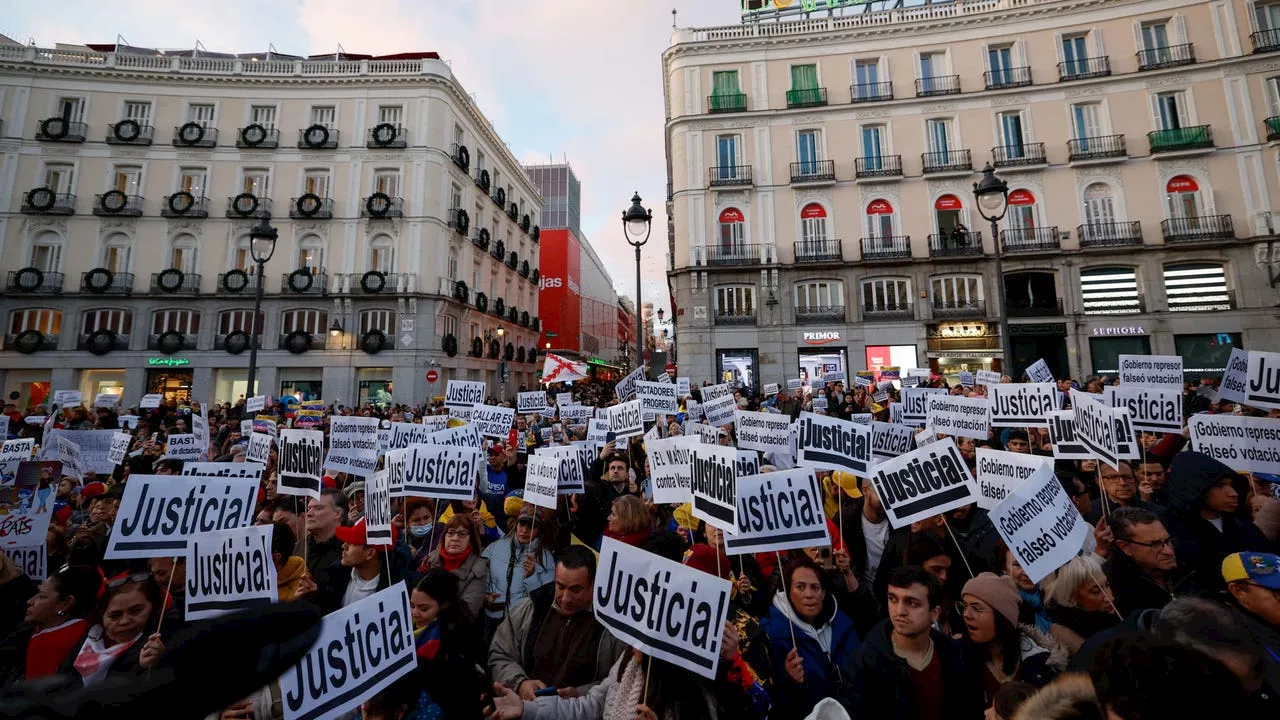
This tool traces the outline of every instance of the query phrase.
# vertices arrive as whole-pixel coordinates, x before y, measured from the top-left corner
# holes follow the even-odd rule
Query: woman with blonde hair
[[[615,500],[607,521],[606,536],[633,546],[641,546],[650,536],[653,529],[653,517],[643,500],[633,495],[622,495]]]
[[[1121,620],[1115,606],[1108,582],[1097,557],[1090,553],[1073,558],[1055,571],[1041,580],[1039,584],[1043,592],[1046,613],[1050,621],[1060,627],[1062,632],[1055,634],[1073,655],[1089,637],[1118,624]]]

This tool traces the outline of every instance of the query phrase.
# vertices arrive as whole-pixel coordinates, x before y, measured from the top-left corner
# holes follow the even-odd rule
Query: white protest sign
[[[1046,413],[1059,409],[1059,399],[1060,393],[1054,383],[1021,384],[1017,382],[1007,384],[992,384],[987,386],[987,397],[990,402],[991,416],[991,425],[995,427],[1043,427],[1047,426]]]
[[[1183,360],[1182,356],[1154,355],[1140,355],[1120,354],[1118,357],[1119,375],[1122,386],[1136,386],[1166,388],[1181,392],[1183,385]]]
[[[153,409],[159,407],[163,400],[162,394],[145,394],[140,400],[138,407],[141,409]]]
[[[118,406],[120,399],[120,395],[111,393],[100,393],[95,396],[93,404],[93,408],[105,408],[109,409]]]
[[[797,465],[817,469],[842,470],[866,477],[872,462],[871,438],[872,427],[834,418],[803,412],[799,416],[797,434]]]
[[[278,440],[278,478],[277,493],[285,495],[303,496],[320,499],[321,486],[324,436],[323,431],[311,430],[287,429],[280,432]]]
[[[113,438],[110,449],[108,453],[108,459],[116,465],[123,463],[128,452],[132,441],[132,436],[126,433],[120,433]]]
[[[258,395],[247,398],[245,407],[245,411],[250,413],[262,411],[265,407],[265,401],[266,399],[264,395]]]
[[[240,420],[240,431],[243,436],[247,436],[254,432],[253,420],[251,419]]]
[[[539,413],[547,408],[547,395],[545,391],[531,391],[527,392],[519,392],[517,396],[517,406],[519,414],[530,414]]]
[[[1273,352],[1249,351],[1247,375],[1245,383],[1245,398],[1242,402],[1252,407],[1268,409],[1280,409],[1280,353]]]
[[[686,377],[681,377],[677,379],[676,385],[679,397],[684,397],[690,395],[690,378]]]
[[[572,405],[574,402],[572,392],[564,392],[556,394],[556,405],[561,406]]]
[[[1,467],[7,475],[1,480],[0,493],[5,499],[0,505],[5,511],[0,517],[0,547],[23,547],[38,544],[45,544],[60,477],[66,474],[57,460],[33,461],[24,460],[16,462],[16,470]]]
[[[361,706],[363,702],[417,667],[408,592],[405,584],[397,582],[390,587],[329,614],[322,619],[321,632],[304,659],[281,676],[279,684],[285,720],[315,720],[338,717]]]
[[[1160,433],[1180,433],[1182,429],[1183,403],[1181,389],[1172,389],[1157,387],[1131,386],[1104,386],[1104,398],[1114,408],[1127,407],[1134,429]]]
[[[738,476],[758,474],[760,471],[760,453],[755,450],[750,450],[736,449],[736,455],[735,468]]]
[[[826,397],[819,396],[812,399],[812,407],[814,411],[827,411],[828,407],[828,401]]]
[[[637,395],[641,403],[641,410],[647,414],[660,414],[673,415],[678,412],[678,400],[677,387],[669,383],[641,381],[636,382]]]
[[[961,371],[959,374],[959,382],[962,386],[971,387],[975,385],[975,377],[973,372],[967,371]]]
[[[872,458],[877,462],[904,454],[911,451],[915,432],[912,427],[896,424],[874,421],[871,426],[872,430]]]
[[[588,421],[587,442],[599,447],[605,445],[608,441],[607,437],[609,432],[609,421],[606,419],[601,419],[593,418]]]
[[[9,434],[9,418],[5,415],[0,415],[0,440],[7,438]]]
[[[830,384],[839,382],[842,383],[846,380],[846,373],[843,371],[831,371],[824,374],[822,379],[825,384]]]
[[[803,380],[798,378],[787,379],[787,390],[792,391],[800,390],[803,386]]]
[[[471,423],[482,436],[503,439],[507,438],[513,425],[516,409],[499,406],[478,404],[472,407],[472,416]]]
[[[686,421],[684,431],[686,436],[697,436],[703,444],[718,444],[720,436],[724,435],[724,431],[717,427],[690,421]]]
[[[706,416],[707,424],[717,427],[721,427],[733,423],[735,419],[735,414],[737,407],[733,395],[724,395],[703,403],[702,409]]]
[[[606,537],[602,541],[593,594],[593,608],[596,619],[616,637],[643,652],[709,679],[715,679],[724,623],[729,607],[731,588],[728,581]]]
[[[81,405],[83,402],[83,393],[79,390],[60,390],[54,392],[53,400],[56,405],[62,408]]]
[[[214,462],[189,462],[184,465],[179,475],[194,477],[206,477],[248,479],[256,483],[260,481],[264,470],[262,466],[250,463]]]
[[[652,440],[660,439],[661,437],[659,425],[657,423],[644,433],[643,438],[646,444]]]
[[[585,484],[584,479],[589,465],[586,461],[588,457],[594,462],[594,456],[584,456],[580,451],[580,446],[565,446],[555,445],[538,449],[537,456],[554,459],[557,464],[558,470],[557,480],[558,484],[558,494],[579,494],[585,492]]]
[[[486,387],[484,382],[477,381],[449,380],[446,388],[445,405],[450,408],[464,408],[485,402]]]
[[[272,558],[273,525],[265,525],[202,533],[191,538],[186,549],[185,620],[198,620],[211,618],[235,611],[259,608],[277,602],[277,574]]]
[[[1093,455],[1085,445],[1078,439],[1075,429],[1075,419],[1073,410],[1050,411],[1046,416],[1054,460],[1063,460],[1092,459]]]
[[[406,449],[406,456],[403,483],[403,495],[469,501],[476,497],[476,480],[483,467],[483,452],[477,447],[442,445],[413,445]]]
[[[139,416],[130,414],[122,414],[117,416],[117,419],[121,428],[128,428],[132,429],[137,427]]]
[[[615,394],[619,403],[625,403],[636,397],[637,393],[637,388],[636,383],[645,377],[643,368],[639,367],[631,372],[617,383],[615,387]]]
[[[927,426],[915,434],[915,444],[917,448],[923,448],[939,440],[932,427]]]
[[[555,510],[557,506],[558,483],[561,463],[558,458],[541,455],[534,455],[528,458],[524,496],[525,501],[537,506]]]
[[[55,438],[57,459],[63,464],[62,475],[82,480],[84,470],[81,459],[80,446],[63,435],[59,435]]]
[[[567,423],[581,423],[591,419],[595,408],[592,406],[577,406],[572,405],[559,407],[560,419]]]
[[[432,432],[438,432],[447,429],[448,425],[449,416],[447,415],[425,415],[420,417],[421,425]],[[409,416],[406,412],[406,418]]]
[[[18,569],[33,581],[41,582],[47,578],[47,542],[41,541],[34,545],[18,547],[7,547],[0,548],[13,562]]]
[[[720,397],[733,396],[733,387],[728,383],[723,383],[702,387],[700,390],[703,404]]]
[[[401,449],[406,448],[413,444],[431,443],[429,436],[447,428],[439,427],[435,422],[429,425],[404,422],[393,422],[391,426],[387,449]],[[438,416],[444,418],[447,424],[448,416]]]
[[[1114,468],[1118,467],[1116,422],[1117,411],[1104,405],[1092,396],[1073,389],[1070,393],[1074,414],[1074,425],[1077,437],[1096,458]]]
[[[323,465],[325,469],[342,472],[361,477],[367,477],[373,473],[376,467],[380,450],[378,440],[379,419],[370,417],[342,416],[334,416],[330,418],[329,443],[328,453]]]
[[[615,434],[616,438],[623,438],[642,434],[643,428],[641,401],[637,399],[609,407],[609,431]]]
[[[979,370],[974,373],[975,383],[979,385],[989,385],[1001,383],[1003,379],[1001,373],[985,370]]]
[[[165,457],[187,461],[198,461],[202,459],[204,454],[200,446],[199,438],[194,434],[172,434],[168,436],[166,443]]]
[[[1219,385],[1219,400],[1248,404],[1249,372],[1249,352],[1233,347],[1228,360],[1224,368],[1222,380]]]
[[[1002,502],[990,511],[989,516],[998,533],[1033,583],[1038,582],[1078,554],[1092,528],[1085,522],[1054,474],[1050,464],[1040,468]]]
[[[930,395],[946,394],[946,389],[942,388],[908,387],[904,386],[901,391],[902,405],[902,424],[917,426],[922,426],[927,423],[928,399]]]
[[[861,373],[856,374],[854,378],[855,386],[867,388],[871,387],[874,379],[873,376],[865,375]]]
[[[977,503],[979,508],[990,510],[1007,498],[1009,494],[1021,486],[1041,467],[1048,466],[1052,471],[1053,465],[1053,458],[1025,453],[1017,453],[995,450],[985,447],[978,447],[976,451],[976,479],[979,492]]]
[[[738,513],[737,535],[725,535],[725,551],[727,555],[787,550],[830,545],[831,541],[823,508],[823,494],[812,467],[787,470],[737,477]]]
[[[24,439],[6,440],[0,448],[0,465],[8,464],[23,461],[30,460],[34,454],[35,442],[34,438],[22,438]]]
[[[100,475],[110,475],[116,467],[107,458],[113,437],[119,433],[118,429],[85,430],[46,429],[40,453],[41,459],[56,459],[57,444],[55,438],[64,437],[80,446],[81,471],[96,473]]]
[[[210,432],[207,418],[201,414],[193,412],[190,417],[193,433],[196,437],[200,451],[201,458],[207,453],[210,445]]]
[[[367,546],[391,546],[393,542],[390,483],[389,470],[385,468],[369,475],[366,480],[364,511]]]
[[[939,394],[927,395],[927,426],[932,428],[934,432],[952,436],[966,437],[986,441],[990,435],[990,402],[984,398],[968,398],[959,395]]]
[[[771,396],[779,394],[779,387],[778,383],[769,383],[764,385],[764,396]]]
[[[657,504],[682,504],[691,501],[691,476],[692,470],[690,458],[692,448],[702,442],[696,435],[684,435],[665,439],[647,441],[645,445],[651,468],[651,481],[653,493],[653,502]]]
[[[736,532],[736,492],[735,487],[737,452],[735,448],[700,443],[690,448],[692,511],[694,516],[731,534]]]
[[[892,403],[889,403],[889,414],[890,422],[896,424],[903,424],[903,406],[901,402],[896,402]]]
[[[973,478],[953,441],[949,438],[941,440],[907,454],[881,462],[874,468],[871,478],[892,527],[897,528],[905,527],[914,522],[975,502],[977,493]]]
[[[192,538],[214,531],[239,529],[252,525],[259,484],[256,479],[231,477],[131,475],[125,489],[108,542],[105,559],[123,559],[183,556]]]
[[[1210,456],[1237,471],[1256,473],[1280,474],[1280,419],[1229,415],[1196,414],[1187,419],[1192,449]]]
[[[1054,380],[1054,376],[1051,370],[1043,359],[1039,359],[1025,370],[1025,372],[1032,383],[1052,383]]]
[[[850,415],[849,420],[857,424],[870,425],[874,422],[874,413],[854,413]]]
[[[687,416],[689,419],[698,420],[704,419],[704,414],[700,403],[690,397],[686,401],[686,406]]]
[[[246,450],[246,459],[251,462],[260,463],[264,465],[269,461],[270,450],[273,442],[273,437],[264,433],[250,433]]]
[[[737,410],[735,414],[735,425],[737,429],[739,447],[768,453],[772,452],[789,453],[790,418],[785,415]]]

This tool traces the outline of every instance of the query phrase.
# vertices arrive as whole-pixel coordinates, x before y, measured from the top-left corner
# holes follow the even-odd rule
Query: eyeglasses
[[[1171,536],[1165,539],[1148,542],[1142,542],[1131,540],[1123,540],[1126,542],[1158,551],[1166,546],[1172,549],[1174,546],[1175,541]]]
[[[152,574],[148,572],[136,573],[110,580],[107,584],[107,589],[114,589],[129,583],[139,583],[144,582],[152,578]]]
[[[956,613],[963,615],[970,611],[976,616],[980,616],[990,611],[990,608],[980,603],[970,603],[956,602],[954,605]]]
[[[450,530],[445,533],[445,537],[462,538],[467,538],[471,535],[468,531],[462,530]]]

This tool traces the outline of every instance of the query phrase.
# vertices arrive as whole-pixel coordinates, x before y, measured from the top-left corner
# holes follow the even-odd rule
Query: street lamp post
[[[647,241],[651,232],[652,212],[641,205],[641,198],[636,191],[631,200],[631,206],[621,214],[625,236],[629,244],[635,248],[636,268],[636,291],[635,306],[637,357],[637,364],[643,364],[643,320],[641,310],[641,248]]]
[[[257,279],[250,337],[250,353],[246,397],[256,397],[257,353],[261,329],[259,321],[264,290],[265,265],[271,258],[274,253],[278,237],[278,230],[270,224],[271,215],[268,211],[261,215],[260,223],[249,230],[251,258],[257,263]]]
[[[1012,377],[1013,369],[1013,354],[1011,336],[1007,315],[1006,295],[1002,267],[1002,245],[1000,240],[998,222],[1007,214],[1008,204],[1008,183],[996,176],[991,164],[987,163],[982,171],[982,179],[973,185],[975,197],[981,216],[990,223],[994,249],[995,268],[999,306],[997,310],[999,322],[1002,351],[1002,374]]]
[[[499,369],[500,391],[499,405],[506,401],[505,390],[505,386],[507,377],[506,372],[506,365],[505,356],[499,355],[503,358],[500,362]],[[505,328],[500,326],[496,332],[500,348],[500,354],[502,351],[502,341],[505,334]]]

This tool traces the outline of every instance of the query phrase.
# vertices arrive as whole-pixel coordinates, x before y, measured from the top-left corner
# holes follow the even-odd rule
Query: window
[[[152,335],[158,335],[172,331],[187,335],[194,335],[199,333],[199,313],[191,310],[163,310],[153,313]]]
[[[823,101],[821,89],[819,83],[817,64],[805,64],[790,66],[791,84],[791,89],[788,95],[788,104],[817,104]]]
[[[739,163],[739,146],[740,136],[735,134],[717,136],[716,140],[717,152],[717,174],[719,180],[731,180],[737,177],[736,167]]]
[[[268,197],[270,174],[268,169],[254,169],[252,168],[243,170],[243,175],[241,192],[248,193],[260,198]]]
[[[884,311],[909,308],[912,300],[910,294],[909,285],[907,279],[889,278],[866,279],[862,283],[862,301],[865,309],[875,311]]]
[[[84,110],[84,99],[79,97],[59,97],[57,104],[57,112],[58,116],[70,122],[83,122]]]
[[[855,86],[855,99],[862,98],[875,97],[880,94],[877,86],[881,81],[881,71],[878,59],[872,60],[855,60],[853,74]]]
[[[277,108],[273,105],[256,105],[251,107],[250,112],[250,123],[260,125],[267,130],[271,130],[276,128]]]
[[[328,330],[328,323],[327,312],[323,310],[307,309],[285,310],[281,316],[281,333],[286,334],[299,331],[323,337]]]
[[[939,162],[944,164],[951,148],[952,129],[953,121],[949,118],[936,118],[926,120],[926,140],[929,153],[939,154]]]
[[[453,128],[454,142],[460,145],[465,144],[465,129],[459,124],[455,123]]]
[[[256,265],[252,257],[249,237],[243,236],[234,241],[231,250],[231,256],[229,264],[230,269],[238,269],[247,272],[253,279],[256,275]]]
[[[399,197],[400,174],[399,170],[391,169],[381,169],[374,172],[374,192],[381,192],[392,198]]]
[[[1015,66],[1013,45],[988,46],[987,53],[988,68],[991,74],[990,85],[995,86],[1012,84],[1014,80],[1013,70]]]
[[[374,309],[361,311],[359,315],[359,330],[362,335],[373,330],[377,330],[389,335],[391,334],[394,326],[394,311]]]
[[[885,125],[880,124],[862,125],[861,132],[862,154],[863,167],[864,171],[879,171],[884,169],[884,155],[887,148],[887,129]]]
[[[1093,183],[1086,188],[1084,193],[1083,214],[1086,228],[1090,231],[1102,232],[1105,226],[1109,226],[1116,221],[1115,204],[1114,197],[1110,186],[1104,183]]]
[[[113,273],[126,273],[130,271],[131,265],[131,259],[132,241],[128,236],[121,233],[116,233],[108,237],[104,245],[101,266]]]
[[[336,106],[313,106],[311,109],[311,124],[316,125],[321,125],[327,128],[332,128],[336,126]]]
[[[461,209],[462,205],[462,192],[461,188],[457,183],[452,183],[450,189],[450,196],[449,209]]]
[[[100,331],[108,331],[127,336],[131,331],[131,322],[132,314],[130,310],[114,309],[98,309],[85,311],[83,315],[82,334],[89,334]]]
[[[1059,295],[1056,286],[1055,273],[1042,271],[1006,272],[1004,279],[1007,309],[1014,311],[1020,311],[1024,314],[1051,315],[1061,314]],[[1044,312],[1056,309],[1057,312]]]
[[[800,166],[800,174],[818,174],[821,170],[818,162],[822,159],[820,130],[801,130],[796,133],[797,145],[796,156]]]
[[[882,245],[887,249],[890,245],[891,239],[895,234],[894,208],[888,200],[878,199],[869,203],[866,209],[866,223],[868,237],[873,240],[877,239],[887,241]],[[874,249],[876,244],[872,243],[871,247]]]
[[[712,94],[710,100],[710,111],[719,111],[746,110],[740,87],[738,71],[734,70],[712,72]]]
[[[60,332],[62,313],[58,310],[33,308],[13,311],[10,316],[10,334],[14,335],[31,330],[37,331],[46,336],[57,336]]]
[[[322,198],[329,198],[330,174],[327,169],[318,169],[316,170],[306,170],[303,182],[303,193],[310,193]]]
[[[797,311],[816,311],[843,307],[843,290],[842,283],[835,281],[812,281],[797,284],[795,288],[795,302]]]
[[[1036,198],[1031,191],[1024,189],[1018,189],[1008,194],[1008,207],[1006,215],[1006,226],[1014,237],[1012,239],[1015,243],[1019,240],[1031,241],[1035,239],[1034,229],[1037,225],[1037,219]]]
[[[1077,33],[1077,34],[1065,35],[1061,36],[1061,51],[1063,63],[1063,75],[1068,77],[1078,75],[1090,74],[1088,42],[1088,33]]]
[[[238,309],[236,310],[228,310],[220,312],[218,316],[218,334],[224,336],[234,332],[243,332],[261,335],[263,325],[261,312],[259,313],[256,334],[251,329],[253,314],[253,309]]]
[[[1163,276],[1168,311],[1181,311],[1200,312],[1226,310],[1232,309],[1231,298],[1226,280],[1224,265],[1216,263],[1181,263],[1164,265]]]
[[[206,168],[199,168],[185,167],[180,169],[179,182],[179,190],[190,193],[197,198],[201,197],[206,186],[207,172]]]
[[[140,183],[142,171],[139,166],[113,166],[112,179],[109,189],[120,191],[128,195],[140,195]]]
[[[723,316],[749,317],[755,315],[755,307],[754,300],[755,288],[751,286],[738,286],[736,287],[722,287],[716,288],[716,314]]]
[[[211,127],[214,123],[216,106],[212,104],[190,104],[187,108],[186,121],[199,123],[206,128]]]
[[[1191,125],[1188,113],[1187,100],[1185,92],[1178,91],[1174,92],[1159,93],[1154,96],[1155,112],[1154,122],[1156,130],[1168,131],[1180,129]]]
[[[446,271],[448,280],[456,280],[458,277],[458,271],[459,259],[457,249],[452,247],[448,250]]]
[[[1003,152],[1007,158],[1022,158],[1025,154],[1024,146],[1026,142],[1024,132],[1023,113],[1019,111],[1000,112],[997,117],[1001,143],[1004,147]]]
[[[308,235],[301,240],[298,251],[297,269],[303,269],[310,270],[313,275],[325,272],[325,252],[324,241],[316,235]]]
[[[1271,2],[1269,3],[1262,3],[1260,2],[1255,5],[1254,11],[1257,28],[1260,31],[1275,30],[1280,29],[1280,3]]]
[[[71,193],[74,186],[74,166],[62,163],[50,163],[45,166],[43,177],[45,187],[59,194]]]
[[[38,234],[33,241],[31,248],[31,256],[29,265],[47,273],[53,273],[60,272],[61,266],[62,238],[56,232],[45,231]]]
[[[385,235],[377,235],[370,243],[368,266],[370,270],[375,270],[385,273],[390,273],[394,271],[395,264],[394,259],[394,248],[391,238]]]
[[[1179,175],[1170,179],[1166,184],[1166,213],[1168,219],[1180,219],[1191,220],[1206,215],[1201,193],[1201,189],[1196,179],[1188,175]]]
[[[403,118],[403,107],[398,105],[392,106],[383,105],[378,107],[378,124],[387,123],[397,127],[401,126]]]
[[[1161,51],[1167,52],[1170,45],[1169,38],[1168,25],[1166,21],[1161,20],[1156,22],[1143,23],[1140,28],[1143,49],[1158,57]]]
[[[1184,373],[1195,373],[1193,379],[1197,380],[1202,377],[1220,378],[1229,360],[1233,348],[1242,347],[1242,333],[1203,333],[1201,334],[1184,334],[1174,335],[1175,353],[1183,358],[1184,366]]]
[[[124,118],[135,121],[142,125],[150,124],[152,108],[150,101],[126,101],[124,104]]]
[[[933,51],[920,53],[920,68],[921,92],[925,95],[942,92],[949,89],[945,79],[949,75],[946,51]]]
[[[827,213],[825,208],[817,203],[810,203],[803,208],[800,213],[801,225],[801,242],[811,248],[815,248],[825,244],[828,238],[827,229]]]
[[[718,224],[718,233],[720,250],[725,253],[737,254],[742,252],[745,244],[745,217],[742,212],[734,208],[727,208],[720,213]]]
[[[189,234],[183,234],[176,237],[172,244],[168,268],[177,269],[185,273],[194,273],[198,265],[197,259],[198,245],[195,237]]]
[[[474,153],[473,163],[476,170],[476,177],[479,177],[480,172],[486,169],[486,159],[483,151],[477,149]]]
[[[443,314],[439,316],[439,326],[441,335],[452,335],[457,339],[459,326],[458,317],[451,315]]]
[[[983,298],[981,278],[977,276],[963,275],[934,277],[931,282],[933,303],[934,307],[953,308],[963,308],[976,306],[981,303]]]
[[[1081,269],[1081,295],[1084,314],[1129,314],[1142,312],[1142,307],[1136,271],[1130,267],[1097,267]]]
[[[1081,152],[1089,152],[1089,145],[1087,139],[1096,139],[1106,135],[1102,121],[1101,105],[1097,103],[1080,103],[1072,106],[1071,110],[1073,135],[1079,142]]]

